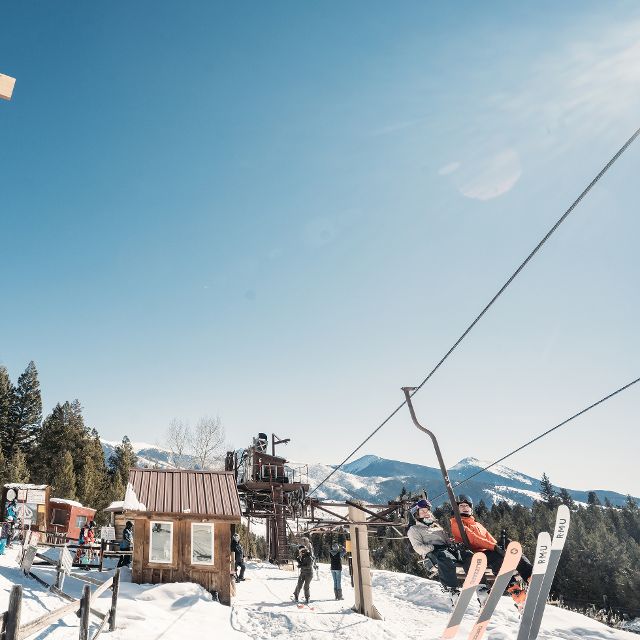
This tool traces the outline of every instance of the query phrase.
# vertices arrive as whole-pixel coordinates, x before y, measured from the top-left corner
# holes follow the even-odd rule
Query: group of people
[[[83,569],[88,570],[91,561],[94,555],[94,545],[96,541],[95,529],[96,527],[95,521],[90,521],[80,529],[78,541],[78,546],[74,560]],[[119,544],[119,550],[125,552],[131,552],[133,543],[133,521],[127,521],[122,535],[122,539]],[[131,553],[124,553],[119,556],[117,567],[126,567],[130,566],[131,560]]]
[[[497,575],[503,561],[505,550],[480,522],[476,520],[473,514],[473,501],[465,495],[459,495],[456,500],[462,523],[469,545],[465,546],[456,518],[451,516],[450,524],[453,541],[436,519],[430,502],[425,499],[419,500],[410,511],[416,523],[408,529],[408,537],[414,550],[437,567],[439,579],[443,588],[450,596],[452,603],[456,603],[459,592],[456,570],[457,564],[462,564],[466,574],[469,568],[473,554],[477,552],[486,554],[488,567]],[[529,581],[532,571],[531,562],[523,555],[517,567],[521,582],[514,577],[507,588],[508,593],[519,606],[526,597],[524,586]],[[482,604],[489,593],[483,577],[483,583],[479,586],[477,594],[479,600]]]
[[[310,584],[313,577],[314,567],[317,567],[316,561],[310,541],[306,538],[303,539],[304,544],[298,545],[297,558],[296,557],[299,570],[298,582],[293,594],[294,601],[299,602],[300,591],[303,591],[306,603],[308,604],[310,600]],[[330,558],[330,566],[333,582],[335,600],[343,600],[341,575],[342,573],[342,560],[346,554],[346,549],[337,543],[332,543],[329,554]]]
[[[296,558],[299,571],[298,582],[293,594],[293,598],[297,603],[302,590],[306,604],[310,602],[310,586],[317,564],[312,545],[308,538],[303,538],[302,543],[298,545]],[[346,554],[346,549],[337,543],[333,543],[330,549],[330,566],[333,582],[335,600],[343,600],[341,577],[342,573],[342,560]],[[234,555],[235,572],[234,578],[237,583],[245,580],[244,576],[246,567],[244,560],[244,550],[240,541],[239,533],[234,533],[231,542],[231,551]]]

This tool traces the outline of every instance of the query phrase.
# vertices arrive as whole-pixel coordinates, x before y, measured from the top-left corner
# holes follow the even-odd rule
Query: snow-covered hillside
[[[137,585],[130,583],[130,573],[125,569],[120,588],[116,631],[104,636],[116,640],[153,640],[168,638],[237,640],[243,638],[262,639],[281,638],[291,640],[393,640],[433,640],[439,638],[450,613],[450,608],[437,583],[419,577],[383,571],[373,571],[374,602],[384,617],[383,621],[374,621],[352,612],[353,594],[347,571],[343,571],[342,582],[345,601],[334,601],[331,577],[327,565],[320,565],[320,580],[312,580],[311,587],[313,611],[307,608],[298,609],[290,598],[296,583],[297,574],[262,563],[248,563],[247,582],[240,583],[230,608],[213,601],[211,595],[195,584]],[[22,575],[16,563],[16,550],[12,549],[0,559],[0,612],[6,609],[12,584],[18,583],[24,586],[22,621],[26,622],[66,603],[33,580]],[[543,640],[559,639],[604,640],[634,640],[639,637],[628,632],[611,629],[582,615],[548,606],[539,637]],[[485,636],[492,640],[512,640],[517,636],[518,616],[509,597],[503,598]],[[50,640],[75,640],[78,636],[78,618],[72,614],[35,637]],[[84,584],[79,577],[107,580],[113,571],[92,571],[67,578],[64,591],[77,598]],[[457,638],[465,639],[478,613],[478,604],[473,602]],[[111,600],[108,591],[96,601],[95,609],[106,611]],[[52,568],[37,568],[33,570],[48,582],[52,579]],[[92,616],[91,637],[96,629],[96,619]]]

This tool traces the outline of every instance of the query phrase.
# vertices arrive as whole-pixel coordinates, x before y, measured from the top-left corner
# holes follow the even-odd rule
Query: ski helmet
[[[414,517],[417,513],[419,509],[423,509],[425,508],[431,510],[432,506],[430,502],[426,499],[420,499],[420,500],[416,502],[414,506],[411,508],[411,512]]]
[[[331,551],[335,553],[337,553],[339,550],[339,544],[337,543],[333,543],[331,546]]]
[[[461,494],[456,497],[456,504],[466,503],[467,504],[473,509],[473,503],[472,499],[465,495]]]
[[[233,537],[233,540],[237,542],[238,541],[240,540],[240,535],[238,533],[234,533],[232,537]]]

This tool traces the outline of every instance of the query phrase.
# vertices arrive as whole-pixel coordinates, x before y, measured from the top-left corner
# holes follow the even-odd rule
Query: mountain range
[[[316,497],[331,500],[359,499],[374,504],[383,504],[398,497],[403,488],[415,494],[425,490],[435,506],[448,501],[440,470],[432,467],[388,459],[372,455],[366,455],[341,467],[327,482],[314,493]],[[485,471],[481,471],[490,463],[468,456],[449,469],[449,476],[456,493],[463,493],[471,498],[477,504],[481,499],[489,506],[500,501],[528,506],[540,498],[540,480],[502,465],[496,465]],[[147,467],[174,468],[170,450],[159,446],[141,442],[131,443],[138,457],[138,465]],[[289,462],[290,466],[301,472],[303,481],[307,478],[312,490],[337,467],[328,464]],[[589,492],[594,491],[602,504],[608,499],[612,505],[622,506],[626,500],[626,495],[611,490],[594,488],[576,489],[566,487],[575,502],[586,504]],[[115,446],[121,443],[101,440],[106,461],[114,452]],[[454,485],[474,475],[457,489]]]

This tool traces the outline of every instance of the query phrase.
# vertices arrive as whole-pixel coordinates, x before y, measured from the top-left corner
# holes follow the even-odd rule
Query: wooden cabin
[[[124,505],[123,517],[134,522],[134,540],[132,566],[132,580],[136,583],[194,582],[215,593],[221,603],[229,605],[232,593],[230,555],[232,527],[240,523],[241,507],[234,474],[225,472],[182,470],[136,469],[130,471]]]
[[[2,512],[0,519],[4,519],[5,514],[8,502],[16,498],[18,514],[23,521],[25,528],[29,528],[43,532],[46,531],[50,516],[50,509],[49,504],[51,488],[50,485],[39,485],[23,483],[6,483],[2,489]]]
[[[48,526],[48,531],[58,534],[65,535],[70,539],[77,540],[80,534],[80,530],[89,522],[94,521],[96,510],[83,506],[80,502],[59,498],[50,498],[50,510],[51,514]]]

